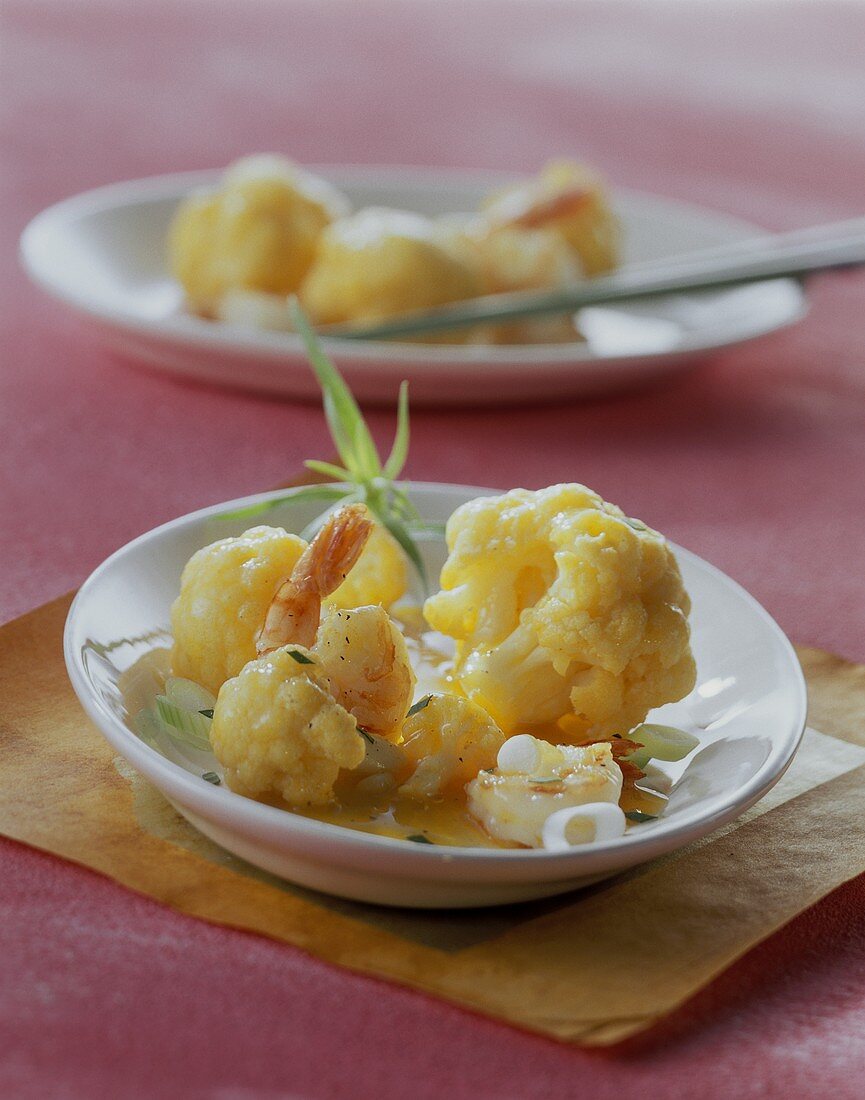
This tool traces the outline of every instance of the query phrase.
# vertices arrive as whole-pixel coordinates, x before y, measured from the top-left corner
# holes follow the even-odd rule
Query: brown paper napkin
[[[589,1044],[609,1044],[645,1028],[686,1000],[748,949],[838,885],[865,870],[865,669],[816,650],[800,649],[811,696],[810,727],[798,757],[778,787],[738,821],[682,851],[583,892],[541,902],[482,911],[436,912],[395,911],[335,900],[281,882],[219,849],[189,826],[158,793],[118,758],[84,715],[67,680],[61,650],[62,629],[70,598],[65,596],[0,629],[0,832],[85,865],[183,912],[290,942],[334,963],[413,986],[475,1010],[557,1038]]]

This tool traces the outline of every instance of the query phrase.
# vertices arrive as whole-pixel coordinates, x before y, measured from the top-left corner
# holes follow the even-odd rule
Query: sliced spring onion
[[[699,744],[699,739],[694,735],[673,727],[648,723],[636,727],[629,736],[633,740],[641,743],[644,747],[628,758],[639,767],[644,766],[637,760],[646,754],[646,760],[655,759],[673,762],[683,759]]]
[[[565,851],[579,845],[608,841],[623,836],[626,826],[625,816],[619,806],[613,803],[593,803],[582,806],[567,807],[552,813],[545,821],[542,830],[542,844],[545,849],[553,851]]]
[[[183,743],[203,751],[209,751],[211,747],[209,737],[211,721],[196,711],[190,711],[176,705],[166,695],[156,697],[156,715],[168,734]]]
[[[500,746],[497,757],[497,763],[499,768],[506,772],[524,772],[530,775],[541,766],[542,756],[538,742],[534,737],[528,734],[519,734],[509,738]]]
[[[213,710],[217,698],[208,690],[191,680],[180,677],[170,677],[166,680],[164,695],[176,706],[186,710],[196,712],[204,710]]]
[[[397,774],[404,771],[408,763],[407,755],[404,749],[377,735],[372,734],[358,727],[366,742],[364,761],[350,772],[352,776],[363,777],[381,773],[388,773]]]

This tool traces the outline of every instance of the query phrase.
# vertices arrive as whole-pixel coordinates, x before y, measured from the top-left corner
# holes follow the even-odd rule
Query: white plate
[[[236,387],[303,398],[319,397],[299,339],[289,334],[258,332],[199,319],[183,311],[180,290],[167,273],[165,255],[166,232],[178,201],[195,188],[215,185],[218,172],[172,175],[113,185],[66,200],[36,216],[20,240],[23,265],[37,284],[97,324],[102,341],[114,351],[152,367]],[[773,331],[800,318],[806,309],[800,285],[791,280],[775,280],[736,289],[675,297],[652,303],[582,311],[579,320],[588,342],[559,345],[495,346],[448,346],[327,340],[326,344],[359,399],[392,402],[401,379],[411,378],[413,403],[493,403],[602,392],[664,376],[694,365],[707,352]],[[324,167],[313,169],[343,190],[355,206],[394,206],[430,215],[475,209],[483,195],[510,177],[491,174],[389,167]],[[755,226],[709,211],[642,194],[617,192],[614,203],[624,224],[626,265],[759,236]]]
[[[285,493],[248,498],[196,512],[151,531],[115,553],[84,583],[69,612],[64,641],[68,671],[79,700],[112,746],[171,801],[190,822],[223,847],[256,865],[292,881],[336,895],[384,904],[420,907],[480,906],[555,895],[607,876],[682,846],[737,817],[775,784],[792,759],[804,729],[806,706],[804,680],[792,647],[770,616],[738,585],[688,551],[676,550],[693,604],[693,645],[698,667],[697,685],[687,700],[655,711],[651,717],[694,731],[702,746],[683,763],[665,766],[675,783],[665,814],[655,822],[633,826],[623,838],[559,854],[538,850],[446,848],[420,845],[323,823],[254,801],[200,778],[214,760],[167,759],[133,733],[117,684],[119,675],[149,648],[166,640],[170,606],[178,591],[181,569],[193,552],[217,538],[240,533],[250,521],[220,519],[223,511],[258,501],[284,498]],[[416,484],[410,494],[428,522],[442,523],[461,502],[488,491],[462,486]],[[320,505],[281,503],[259,521],[298,530],[318,513]],[[431,575],[436,576],[446,553],[442,540],[434,540],[423,547]]]

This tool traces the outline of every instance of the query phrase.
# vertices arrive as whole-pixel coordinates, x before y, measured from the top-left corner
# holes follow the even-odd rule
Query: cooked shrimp
[[[344,507],[330,517],[300,557],[288,579],[280,586],[272,600],[256,642],[258,656],[265,655],[286,644],[295,644],[310,648],[314,643],[320,623],[322,599],[334,592],[341,584],[360,556],[372,531],[372,521],[364,504],[355,503]]]
[[[609,803],[616,807],[622,790],[622,774],[613,757],[610,743],[602,742],[580,747],[550,745],[525,735],[507,740],[499,751],[497,769],[482,771],[466,787],[469,812],[494,839],[536,847],[545,846],[545,822],[556,812],[586,806],[596,807],[598,803]],[[562,827],[558,847],[565,841],[568,830]],[[594,839],[598,832],[597,828],[587,834],[584,839]],[[618,819],[624,832],[624,818],[619,811]],[[560,817],[555,824],[563,823]]]
[[[349,609],[333,610],[322,620],[317,639],[310,652],[330,681],[331,690],[339,704],[351,713],[364,730],[391,738],[398,735],[412,699],[415,680],[404,638],[385,610],[379,605]]]
[[[514,196],[514,201],[510,203],[502,202],[501,207],[491,218],[493,224],[515,225],[535,229],[547,226],[561,219],[566,219],[581,211],[591,204],[593,200],[592,191],[583,185],[573,185],[550,195],[533,196],[529,193]]]

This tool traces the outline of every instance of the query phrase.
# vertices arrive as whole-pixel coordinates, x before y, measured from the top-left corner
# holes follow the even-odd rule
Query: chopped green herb
[[[221,778],[213,771],[209,771],[202,774],[202,779],[214,785],[221,785]]]
[[[307,665],[316,663],[309,657],[297,650],[289,650],[288,655],[294,659],[298,664]]]
[[[198,711],[198,713],[209,719],[212,719],[214,714],[214,709],[202,709]]]
[[[265,514],[278,505],[284,503],[300,503],[306,501],[324,501],[333,504],[339,501],[345,502],[351,489],[328,485],[313,484],[296,488],[288,495],[275,499],[269,499],[249,506],[220,513],[219,518],[223,520],[246,520]]]
[[[406,840],[417,843],[431,845],[434,843],[429,838],[422,834],[414,834],[406,837]]]
[[[637,823],[642,823],[657,820],[657,815],[647,814],[641,811],[625,811],[625,817],[630,821]]]
[[[645,524],[638,520],[628,517],[624,517],[627,524],[633,529],[639,531],[645,531],[649,529]]]
[[[374,744],[374,738],[364,727],[358,726],[357,728],[362,737],[370,744]]]
[[[411,717],[427,707],[432,699],[432,695],[428,694],[412,705],[408,711],[406,717]]]
[[[563,777],[546,777],[536,778],[532,777],[529,782],[534,785],[563,784]]]

